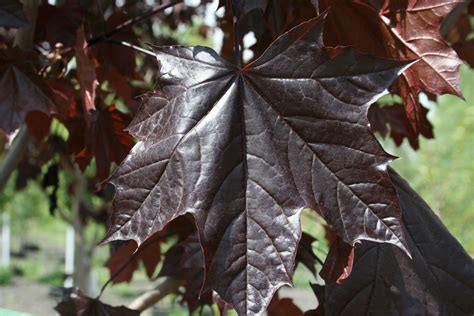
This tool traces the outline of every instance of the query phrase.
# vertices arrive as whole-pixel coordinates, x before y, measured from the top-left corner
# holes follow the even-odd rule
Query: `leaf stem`
[[[117,33],[149,17],[166,9],[175,5],[183,2],[183,0],[176,0],[178,1],[173,1],[165,4],[159,5],[155,7],[149,11],[141,15],[128,20],[123,23],[119,25],[114,29],[108,32],[103,33],[88,40],[88,47],[97,44],[98,42],[105,41]]]

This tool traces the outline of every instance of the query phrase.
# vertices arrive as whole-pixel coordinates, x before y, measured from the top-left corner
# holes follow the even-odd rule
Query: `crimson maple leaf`
[[[189,310],[190,314],[200,306],[212,304],[212,291],[207,291],[201,294],[201,290],[204,279],[204,263],[202,249],[197,234],[194,233],[182,241],[176,244],[168,250],[165,256],[162,269],[159,276],[168,276],[183,282],[185,290],[182,294],[182,300],[186,302]]]
[[[324,7],[330,7],[327,26],[325,30],[325,43],[331,46],[351,46],[363,51],[377,56],[398,59],[418,59],[417,63],[405,71],[397,81],[395,90],[404,100],[405,111],[414,131],[418,135],[426,122],[426,116],[419,103],[418,94],[423,91],[436,95],[447,93],[461,96],[458,70],[461,63],[454,50],[445,43],[440,33],[440,26],[447,14],[463,0],[445,0],[417,1],[413,0],[397,1],[378,0],[369,2],[357,0],[327,0],[322,2]]]
[[[405,250],[400,223],[400,211],[396,194],[386,171],[386,164],[393,158],[384,151],[370,131],[366,117],[369,104],[385,91],[408,63],[401,61],[378,59],[347,48],[332,60],[323,50],[322,33],[323,21],[321,17],[305,22],[277,39],[256,62],[240,69],[220,58],[213,50],[203,47],[174,46],[157,48],[163,94],[156,94],[148,98],[128,129],[139,141],[111,179],[117,190],[111,226],[104,241],[135,239],[139,245],[174,218],[186,213],[194,214],[206,263],[206,287],[213,289],[242,315],[262,312],[279,286],[291,283],[298,242],[301,236],[300,213],[305,206],[317,210],[345,241],[353,245],[358,239],[392,243]]]
[[[91,112],[91,123],[87,125],[83,114],[73,102],[69,110],[68,116],[65,120],[65,124],[70,131],[70,135],[67,144],[69,154],[74,154],[76,161],[83,171],[88,166],[92,158],[95,157],[97,172],[97,178],[102,181],[109,177],[111,163],[114,162],[118,164],[125,158],[129,150],[132,148],[133,142],[132,136],[124,130],[131,119],[130,115],[118,111],[114,105],[105,106],[101,104],[96,110]]]
[[[176,236],[180,240],[186,238],[195,231],[193,221],[184,216],[175,220],[167,226],[165,230],[156,233],[137,248],[135,241],[129,241],[125,243],[119,241],[120,244],[112,253],[105,265],[110,271],[111,278],[113,283],[127,282],[131,281],[134,273],[138,268],[140,261],[142,261],[148,278],[152,279],[157,266],[161,259],[161,243],[171,236]],[[198,292],[202,283],[202,278],[197,282]],[[196,271],[199,272],[199,268],[203,265],[201,258]],[[179,248],[178,257],[182,256],[182,249]],[[178,269],[178,266],[172,268]],[[195,297],[198,297],[199,291]]]
[[[410,260],[396,248],[386,244],[366,243],[356,247],[353,272],[344,283],[327,285],[324,306],[327,315],[472,315],[474,311],[474,261],[447,230],[436,215],[407,183],[391,169],[391,176],[400,198],[408,243],[413,255],[413,260]]]
[[[405,138],[406,138],[413,149],[417,150],[419,147],[419,142],[418,135],[414,132],[404,109],[403,104],[394,104],[382,106],[376,103],[370,107],[368,114],[368,118],[370,122],[372,131],[375,132],[379,132],[384,138],[388,133],[398,147],[400,146]],[[434,137],[431,123],[427,120],[420,127],[420,133],[425,137],[429,139]],[[420,105],[420,109],[423,116],[426,117],[428,110]],[[390,131],[390,133],[387,127],[388,124]]]

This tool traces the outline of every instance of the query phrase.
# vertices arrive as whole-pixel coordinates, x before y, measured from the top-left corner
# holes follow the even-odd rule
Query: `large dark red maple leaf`
[[[158,48],[156,52],[160,65],[162,93],[149,96],[129,127],[129,131],[140,140],[111,179],[117,190],[111,226],[104,241],[134,239],[140,244],[174,218],[187,212],[194,215],[204,253],[206,271],[205,288],[213,289],[242,315],[261,313],[269,303],[273,294],[280,286],[291,283],[297,246],[301,235],[300,213],[305,206],[317,210],[345,241],[352,244],[359,240],[388,242],[406,250],[400,225],[400,211],[396,194],[385,168],[391,158],[378,143],[368,127],[367,112],[369,104],[383,93],[407,63],[400,61],[378,59],[347,48],[332,60],[324,51],[322,39],[323,17],[305,22],[277,39],[255,62],[241,69],[221,59],[213,50],[203,47],[172,46]]]
[[[403,220],[409,247],[413,255],[413,260],[409,259],[395,247],[386,244],[364,243],[356,248],[353,273],[343,284],[327,285],[325,299],[325,315],[472,315],[474,311],[474,261],[447,230],[436,215],[399,175],[392,171],[391,176],[398,193],[403,211]]]
[[[325,41],[328,45],[335,46],[341,45],[354,47],[361,51],[382,57],[419,60],[416,64],[405,71],[397,81],[395,90],[404,100],[405,109],[415,134],[419,134],[427,120],[418,100],[419,93],[424,91],[436,95],[447,93],[461,96],[458,69],[461,63],[455,52],[443,39],[440,33],[440,26],[446,16],[461,0],[438,0],[426,1],[408,0],[398,1],[376,0],[370,1],[348,0],[323,0],[322,4],[323,8],[329,7],[328,23],[325,32]]]

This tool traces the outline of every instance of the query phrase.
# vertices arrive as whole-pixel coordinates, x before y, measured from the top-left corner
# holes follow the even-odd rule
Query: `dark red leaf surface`
[[[403,99],[407,116],[411,123],[416,134],[420,133],[424,118],[418,99],[419,93],[423,91],[436,95],[447,93],[461,96],[458,69],[461,63],[454,50],[446,44],[440,34],[440,26],[447,14],[463,0],[446,0],[418,1],[412,0],[391,2],[387,1],[377,1],[335,0],[329,1],[325,0],[325,7],[330,6],[327,26],[325,32],[325,41],[328,45],[335,46],[339,45],[356,47],[358,50],[382,57],[418,60],[416,64],[405,71],[398,80],[395,90]]]
[[[78,30],[81,25],[84,18],[84,13],[79,0],[67,0],[61,1],[62,6],[50,5],[47,1],[43,1],[38,10],[38,15],[35,30],[35,42],[38,43],[45,41],[49,43],[53,48],[56,44],[60,44],[64,47],[72,47],[75,43]]]
[[[373,132],[378,132],[385,138],[388,134],[392,138],[397,146],[401,145],[404,139],[407,139],[412,148],[416,150],[419,148],[419,134],[415,133],[406,115],[403,104],[396,104],[380,106],[377,102],[370,107],[368,114],[368,118]],[[433,138],[433,127],[426,117],[428,110],[420,105],[420,109],[422,114],[420,125],[420,134],[429,139]]]
[[[148,278],[153,278],[156,268],[161,259],[161,244],[168,238],[175,235],[179,241],[183,241],[196,230],[192,218],[185,216],[181,216],[168,225],[165,230],[156,233],[148,239],[138,248],[134,241],[117,241],[118,247],[113,244],[111,248],[115,248],[105,266],[109,269],[113,283],[128,282],[132,280],[133,274],[139,266],[142,261]],[[199,272],[199,267],[203,267],[202,258],[197,261],[193,261],[193,265],[181,263],[185,248],[182,243],[178,243],[167,252],[161,273],[163,276],[163,270],[170,271],[174,271],[169,274],[180,279],[189,279],[189,274],[181,274],[184,265],[193,267],[193,271]],[[202,270],[201,273],[201,279],[197,280],[198,291],[195,296],[197,299],[202,282]],[[169,253],[174,253],[177,248],[176,256],[170,259]],[[193,259],[185,256],[183,261]],[[189,243],[186,240],[185,244]]]
[[[204,252],[206,267],[206,285],[216,291],[242,315],[263,312],[277,288],[291,282],[297,245],[301,235],[300,214],[305,206],[317,210],[345,241],[351,244],[363,239],[391,243],[406,250],[400,225],[400,211],[396,194],[386,171],[386,166],[391,156],[384,152],[370,131],[366,117],[369,104],[383,93],[407,62],[379,59],[347,49],[332,60],[323,50],[322,36],[323,18],[317,18],[302,24],[281,37],[256,61],[241,70],[223,60],[212,50],[204,47],[170,46],[157,49],[164,95],[150,96],[132,122],[128,130],[140,140],[112,178],[117,191],[112,222],[105,241],[132,239],[141,244],[154,232],[161,230],[172,219],[187,212],[194,215]]]
[[[303,314],[299,307],[295,305],[295,304],[291,298],[280,298],[278,294],[275,294],[268,307],[267,312],[267,316],[289,316],[287,315],[296,316],[302,316]]]
[[[473,315],[474,308],[474,261],[447,230],[436,215],[402,178],[392,171],[391,176],[400,198],[407,241],[413,256],[413,261],[396,248],[388,244],[364,243],[356,247],[356,254],[352,275],[341,285],[334,284],[327,286],[326,294],[325,315]]]
[[[9,50],[0,51],[0,117],[3,117],[0,121],[0,128],[8,135],[12,133],[19,128],[31,111],[38,111],[47,113],[55,107],[49,88],[43,83],[41,78],[37,74],[33,65],[26,54],[16,48]]]
[[[138,78],[135,72],[135,51],[129,48],[116,45],[112,45],[108,43],[100,43],[94,47],[94,51],[98,64],[96,68],[97,77],[100,82],[108,81],[109,84],[124,101],[129,107],[136,101],[133,98],[133,90],[130,81]],[[112,30],[131,18],[126,12],[121,10],[116,12],[109,17],[106,22],[106,26],[107,30]],[[112,39],[119,40],[134,44],[138,44],[132,28],[128,28],[113,36]]]
[[[24,13],[22,4],[17,0],[2,0],[0,4],[0,27],[12,27],[16,28],[28,26],[29,24]]]
[[[91,124],[87,126],[82,110],[71,104],[65,124],[70,133],[67,144],[68,148],[68,153],[75,155],[75,160],[83,171],[88,166],[93,156],[96,162],[97,178],[102,181],[106,179],[109,175],[112,162],[119,164],[127,155],[133,144],[133,139],[130,134],[125,131],[126,126],[131,120],[131,116],[122,112],[118,111],[114,105],[106,106],[102,105],[96,110],[91,112]]]
[[[184,292],[182,296],[183,301],[187,303],[190,314],[200,306],[205,305],[209,305],[213,303],[212,292],[208,290],[201,291],[204,280],[204,265],[202,249],[196,233],[188,237],[184,240],[176,244],[166,252],[162,269],[159,276],[167,276],[172,277],[183,282],[184,288]]]
[[[328,283],[334,282],[338,283],[342,283],[351,274],[353,266],[354,254],[354,248],[348,244],[343,241],[340,237],[334,234],[334,241],[330,245],[330,249],[326,259],[324,263],[323,268],[320,273],[321,277]]]
[[[161,257],[161,245],[160,240],[152,237],[145,243],[140,246],[146,250],[140,251],[139,255],[133,255],[137,248],[135,241],[129,241],[122,245],[115,251],[111,255],[105,265],[110,271],[110,275],[114,277],[112,283],[131,282],[134,273],[138,268],[140,262],[143,262],[147,276],[151,279],[153,276],[157,265],[160,261]],[[158,237],[162,237],[160,235],[156,234]]]
[[[79,290],[75,289],[54,308],[61,316],[136,316],[141,315],[139,311],[132,310],[122,306],[115,307],[104,303],[97,299],[94,299],[86,296]]]

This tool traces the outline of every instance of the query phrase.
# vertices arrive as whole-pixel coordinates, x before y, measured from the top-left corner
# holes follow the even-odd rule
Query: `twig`
[[[124,41],[115,40],[111,39],[106,39],[105,42],[122,46],[126,47],[145,54],[150,56],[154,58],[156,58],[156,54],[154,52],[147,50],[143,48]]]
[[[160,5],[141,15],[134,18],[130,19],[119,25],[114,29],[104,34],[101,34],[88,40],[88,46],[91,46],[99,42],[104,41],[108,39],[117,33],[143,20],[149,17],[166,9],[182,2],[184,0],[174,1],[169,3]]]
[[[141,312],[154,305],[167,295],[177,290],[182,283],[173,278],[166,277],[163,282],[153,289],[144,293],[131,302],[127,307],[131,309],[140,311]]]

